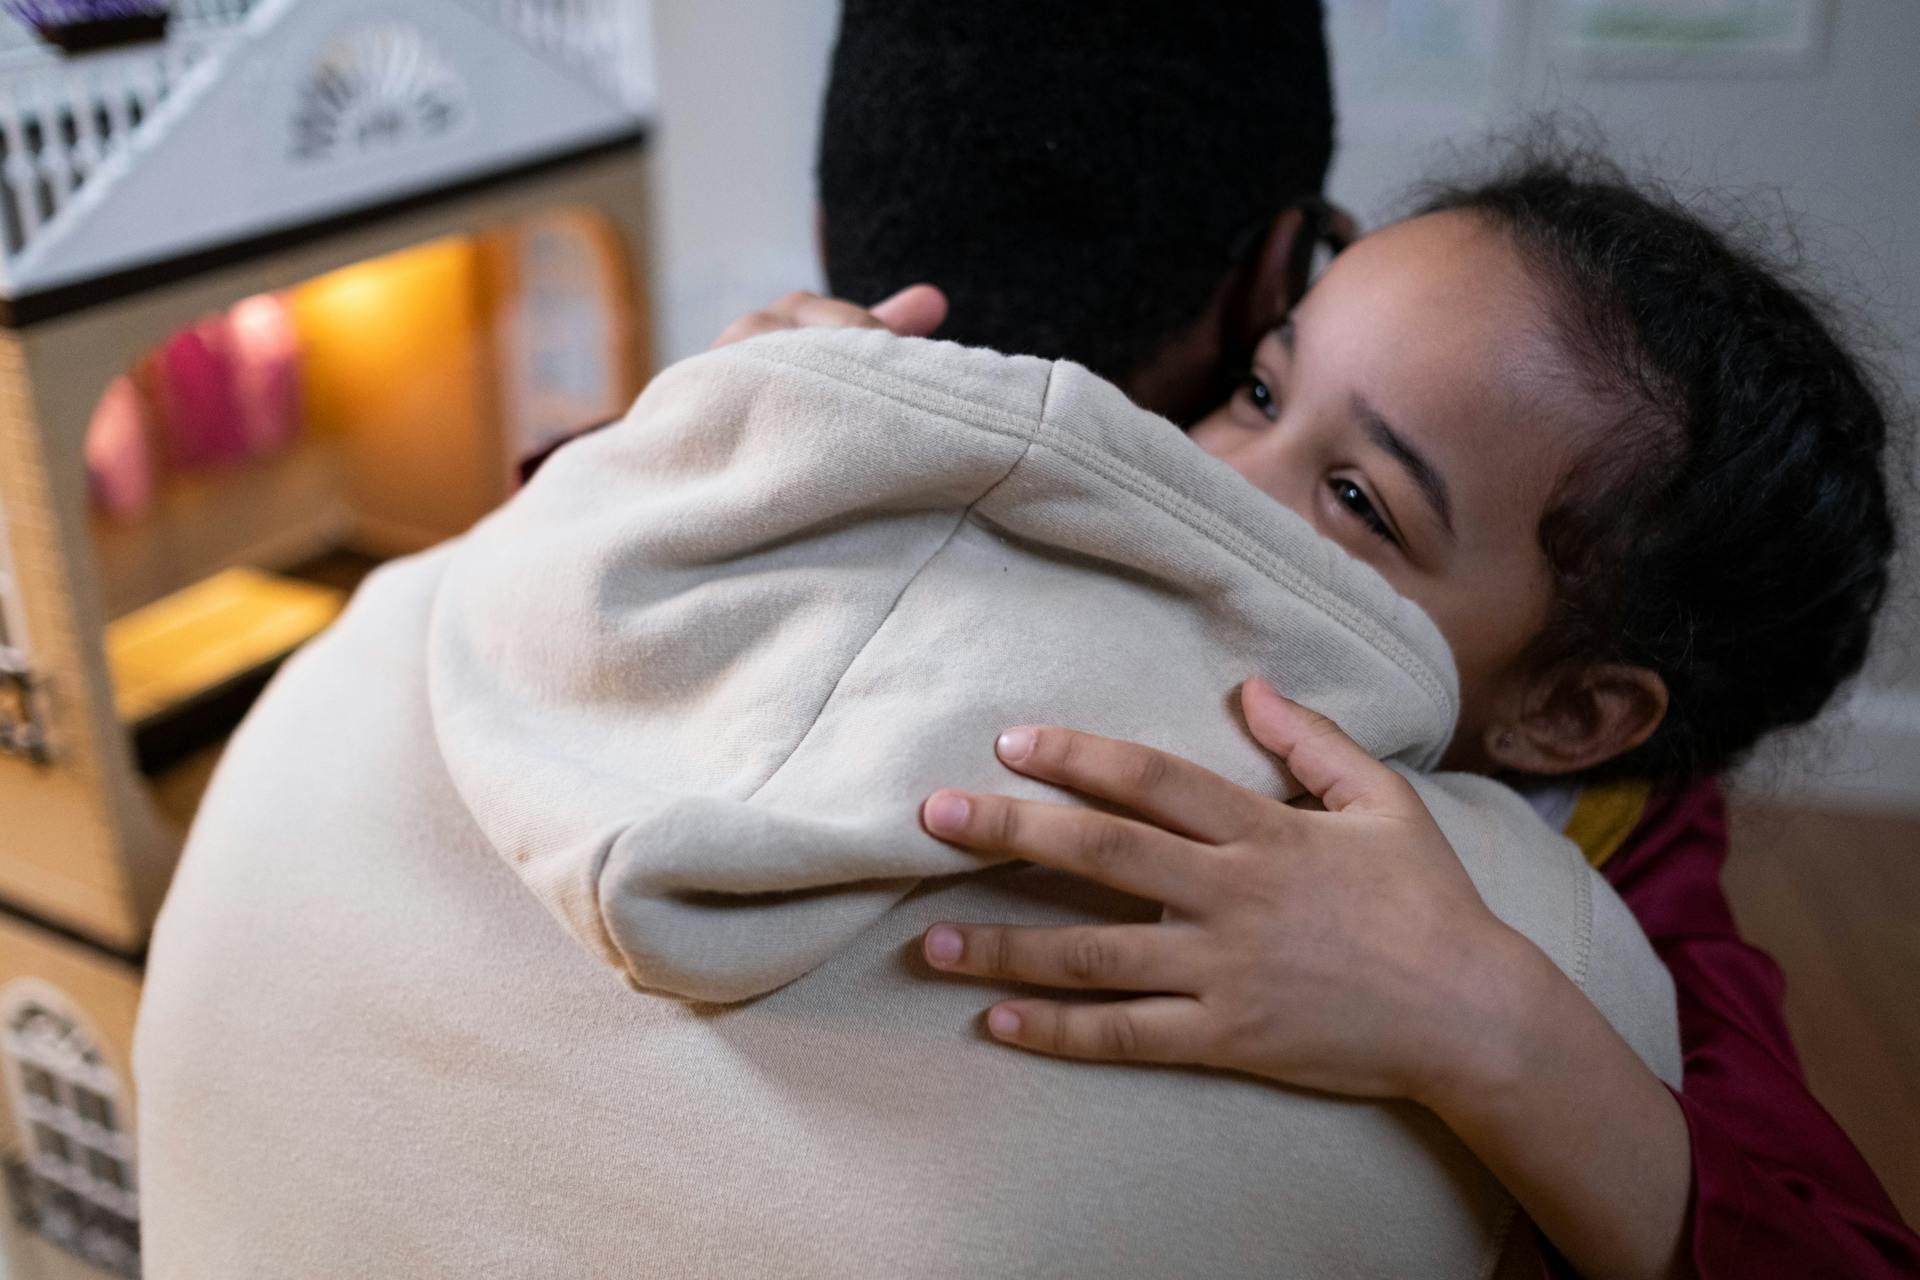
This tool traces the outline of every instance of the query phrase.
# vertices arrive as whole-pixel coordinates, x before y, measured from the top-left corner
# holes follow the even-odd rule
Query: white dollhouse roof
[[[17,313],[20,301],[417,198],[547,160],[639,138],[653,106],[646,0],[176,0],[166,41],[68,59],[40,45],[12,19],[0,42],[0,304]]]

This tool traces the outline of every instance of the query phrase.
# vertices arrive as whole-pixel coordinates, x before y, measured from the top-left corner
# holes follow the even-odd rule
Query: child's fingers
[[[876,329],[885,327],[885,321],[873,311],[844,300],[800,292],[781,300],[772,310],[775,315],[790,321],[789,328],[865,328]]]
[[[809,327],[837,328],[852,327],[877,329],[888,327],[886,321],[874,312],[856,304],[803,291],[793,291],[763,308],[742,317],[727,328],[713,344],[714,349],[769,333]],[[932,308],[926,299],[905,297],[929,286],[915,286],[887,301],[901,301],[900,311],[908,321],[923,317]],[[939,305],[943,319],[945,306],[944,296],[939,296]]]
[[[1398,811],[1412,794],[1404,778],[1371,757],[1329,718],[1280,696],[1266,681],[1254,676],[1243,685],[1242,702],[1248,725],[1257,741],[1281,757],[1291,774],[1330,811]]]
[[[948,310],[948,302],[943,292],[934,285],[922,283],[908,286],[873,306],[870,314],[893,332],[901,336],[926,337],[934,333],[945,320]]]
[[[1077,926],[1051,928],[969,924],[941,924],[929,929],[923,940],[923,952],[930,965],[945,971],[1065,989],[1166,992],[1185,992],[1192,988],[1175,939],[1164,924]]]
[[[1267,800],[1190,761],[1142,745],[1063,728],[1022,726],[1003,733],[996,742],[996,752],[1002,761],[1019,772],[1122,806],[1168,829],[1211,843],[1229,843],[1256,825]]]
[[[1039,863],[1091,879],[1130,894],[1188,910],[1202,909],[1206,895],[1187,863],[1204,848],[1151,825],[1075,806],[1018,800],[1003,796],[942,790],[931,795],[921,808],[924,826],[935,837],[975,850]]]
[[[1009,1001],[995,1006],[987,1013],[987,1028],[996,1040],[1046,1054],[1077,1059],[1163,1063],[1193,1063],[1201,1055],[1210,1034],[1206,1011],[1199,1001],[1183,996],[1155,996],[1116,1002],[1092,1004],[1036,1000]]]

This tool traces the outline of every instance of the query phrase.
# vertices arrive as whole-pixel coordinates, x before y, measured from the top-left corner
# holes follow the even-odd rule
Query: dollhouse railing
[[[170,16],[169,31],[172,37],[199,35],[230,28],[243,20],[256,5],[257,0],[173,0],[169,7]],[[47,43],[16,17],[9,14],[0,17],[0,68],[6,67],[10,61],[42,61],[51,53]]]
[[[57,217],[101,163],[127,144],[196,67],[243,37],[245,20],[264,0],[173,0],[165,40],[71,57],[59,53],[14,16],[0,9],[0,263],[13,261]],[[629,108],[643,108],[649,80],[650,48],[647,6],[642,0],[461,0],[549,59],[562,63]]]
[[[12,15],[0,16],[0,256],[15,257],[60,211],[94,170],[133,135],[184,76],[210,53],[233,40],[256,0],[177,0],[165,41],[71,58],[63,56]]]
[[[47,744],[40,718],[41,709],[38,684],[31,664],[24,623],[5,525],[4,511],[0,511],[0,753],[24,756],[37,761],[45,759]]]

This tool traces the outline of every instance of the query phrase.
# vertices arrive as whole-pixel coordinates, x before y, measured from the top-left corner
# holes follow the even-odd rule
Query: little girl
[[[1242,389],[1190,436],[1422,607],[1446,637],[1461,679],[1460,717],[1443,766],[1523,780],[1658,781],[1720,771],[1769,729],[1809,719],[1862,663],[1894,540],[1881,466],[1887,417],[1870,382],[1807,301],[1685,211],[1636,190],[1607,168],[1532,161],[1487,184],[1443,192],[1422,213],[1351,248],[1257,352]],[[1433,1078],[1482,1064],[1490,993],[1549,981],[1502,936],[1491,965],[1459,963],[1466,943],[1496,926],[1445,856],[1416,877],[1404,860],[1397,893],[1337,903],[1343,946],[1296,967],[1216,924],[1210,953],[1237,955],[1240,990],[1267,994],[1313,982],[1320,1020],[1283,1010],[1294,1040],[1223,1033],[1221,970],[1211,988],[1171,951],[1196,935],[944,928],[929,934],[925,955],[941,968],[1055,984],[1181,993],[1196,998],[1068,1007],[1024,1000],[997,1007],[990,1025],[1005,1040],[1068,1055],[1207,1062],[1340,1091],[1419,1097],[1436,1105],[1569,1253],[1597,1273],[1669,1260],[1687,1195],[1686,1134],[1671,1100],[1569,986],[1528,1009],[1573,1034],[1575,1107],[1536,1071],[1531,1110],[1490,1118],[1479,1105],[1522,1091],[1485,1089],[1442,1108]],[[1020,771],[1118,803],[1183,836],[1214,827],[1200,815],[1255,812],[1242,792],[1159,754],[1058,731],[1024,730],[1002,743],[1002,759]],[[1113,847],[1145,829],[1107,816],[943,791],[926,808],[928,829],[973,848],[1084,871],[1083,847]],[[1293,871],[1286,890],[1301,916],[1257,919],[1266,934],[1336,907],[1338,885],[1352,882],[1357,835],[1327,850],[1344,873]],[[745,321],[729,339],[799,324],[871,323],[830,300],[797,298]],[[1282,753],[1298,749],[1302,715],[1252,686],[1244,712],[1256,735]],[[1168,894],[1225,866],[1159,847]],[[1367,986],[1391,971],[1449,975],[1395,1005]],[[1382,787],[1349,752],[1333,776]],[[1571,1188],[1543,1156],[1558,1150],[1587,1182]],[[1617,1165],[1594,1157],[1609,1140],[1630,1158]],[[1544,1120],[1595,1122],[1554,1134]],[[1109,867],[1098,878],[1138,887]]]
[[[1192,430],[1194,439],[1375,568],[1438,622],[1460,665],[1463,713],[1446,764],[1514,779],[1667,781],[1721,771],[1770,729],[1809,720],[1863,661],[1894,541],[1882,469],[1887,415],[1871,384],[1811,303],[1681,209],[1635,189],[1606,167],[1525,161],[1486,184],[1443,191],[1417,216],[1356,244],[1258,351],[1242,391]],[[1192,835],[1194,813],[1244,812],[1254,857],[1235,862],[1141,839],[1172,894],[1211,893],[1219,909],[1150,934],[939,926],[924,945],[935,966],[1051,985],[1153,991],[1153,999],[1085,1006],[1024,999],[995,1007],[988,1026],[1002,1040],[1065,1055],[1211,1063],[1337,1091],[1424,1100],[1496,1171],[1583,1274],[1664,1274],[1682,1252],[1689,1186],[1686,1127],[1672,1101],[1582,1006],[1463,894],[1417,805],[1327,731],[1257,686],[1246,693],[1249,725],[1339,814],[1287,816],[1184,764],[1057,729],[1015,731],[1000,754],[1013,768],[1129,807],[1154,827]],[[966,844],[1069,867],[1107,817],[1018,821],[1024,840],[984,835],[1017,822],[1006,801],[939,793],[926,808],[930,829]]]
[[[1420,605],[1446,635],[1461,681],[1461,710],[1445,766],[1507,776],[1540,793],[1542,781],[1589,783],[1588,796],[1645,795],[1645,783],[1720,771],[1767,729],[1808,719],[1862,661],[1893,538],[1881,470],[1886,418],[1872,387],[1809,304],[1686,212],[1638,191],[1605,165],[1526,159],[1492,182],[1440,193],[1421,214],[1352,248],[1257,351],[1241,389],[1190,436]],[[1541,1086],[1534,1111],[1599,1121],[1555,1146],[1537,1116],[1504,1116],[1512,1151],[1480,1146],[1567,1251],[1600,1271],[1671,1252],[1686,1197],[1685,1136],[1671,1103],[1569,986],[1545,1023],[1600,1043],[1557,1042],[1561,1061],[1582,1061],[1577,1108]],[[1470,947],[1496,923],[1455,877],[1414,876],[1403,859],[1399,888],[1421,904],[1411,916],[1375,892],[1368,927],[1346,927],[1343,970],[1365,972],[1354,940],[1395,942],[1395,971],[1445,971],[1455,980],[1380,1022],[1399,1033],[1361,1035],[1353,1011],[1381,1001],[1364,983],[1325,1005],[1343,1010],[1348,1038],[1375,1075],[1359,1091],[1422,1095],[1412,1082],[1464,1058],[1458,1042],[1410,1039],[1405,1027],[1489,1025],[1458,1016],[1515,981],[1460,959],[1484,951],[1537,980],[1543,976],[1510,946]],[[1197,1002],[1068,1007],[1025,1001],[995,1009],[995,1033],[1025,1046],[1110,1059],[1122,1035],[1136,1057],[1203,1061],[1336,1089],[1357,1083],[1272,1037],[1224,1035],[1218,985]],[[1043,982],[1185,991],[1199,982],[1126,953],[1148,935],[958,929],[932,934],[926,953],[940,967]],[[1225,810],[1244,802],[1155,755],[1092,749],[1078,736],[1081,772],[1062,772],[1040,748],[1022,770],[1154,814],[1129,771],[1171,776],[1197,792],[1175,810]],[[1288,957],[1267,954],[1284,921],[1251,915],[1259,931],[1230,945],[1216,925],[1211,952],[1236,958],[1250,1008],[1273,1021]],[[876,323],[851,305],[798,295],[737,324],[718,345],[784,327]],[[1335,842],[1328,867],[1293,873],[1287,898],[1306,915],[1331,907],[1361,861],[1355,837]],[[995,838],[994,851],[1062,864],[1094,814],[1054,823],[1052,840]],[[972,797],[955,828],[947,795],[926,814],[931,829],[985,849],[969,829],[1021,811]],[[1666,1138],[1666,1175],[1625,1177],[1592,1154],[1602,1136],[1635,1155]],[[938,324],[938,298],[910,290],[875,309],[897,331],[928,332]],[[1276,749],[1299,735],[1275,700],[1255,686],[1245,712],[1254,732]],[[1591,1196],[1514,1163],[1554,1149],[1569,1153]],[[1434,918],[1437,903],[1460,910],[1426,935],[1445,945],[1448,964],[1407,944],[1410,920]],[[1629,1122],[1636,1106],[1657,1118],[1652,1137]],[[1622,1086],[1609,1095],[1603,1062],[1622,1067]],[[1133,971],[1089,970],[1096,956]],[[1456,1128],[1496,1127],[1459,1113]]]

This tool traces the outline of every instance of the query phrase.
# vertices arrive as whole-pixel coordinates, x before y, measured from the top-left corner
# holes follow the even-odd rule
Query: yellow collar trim
[[[1598,869],[1618,850],[1644,817],[1651,789],[1645,781],[1625,781],[1587,787],[1580,790],[1564,833],[1579,846],[1590,865]]]

